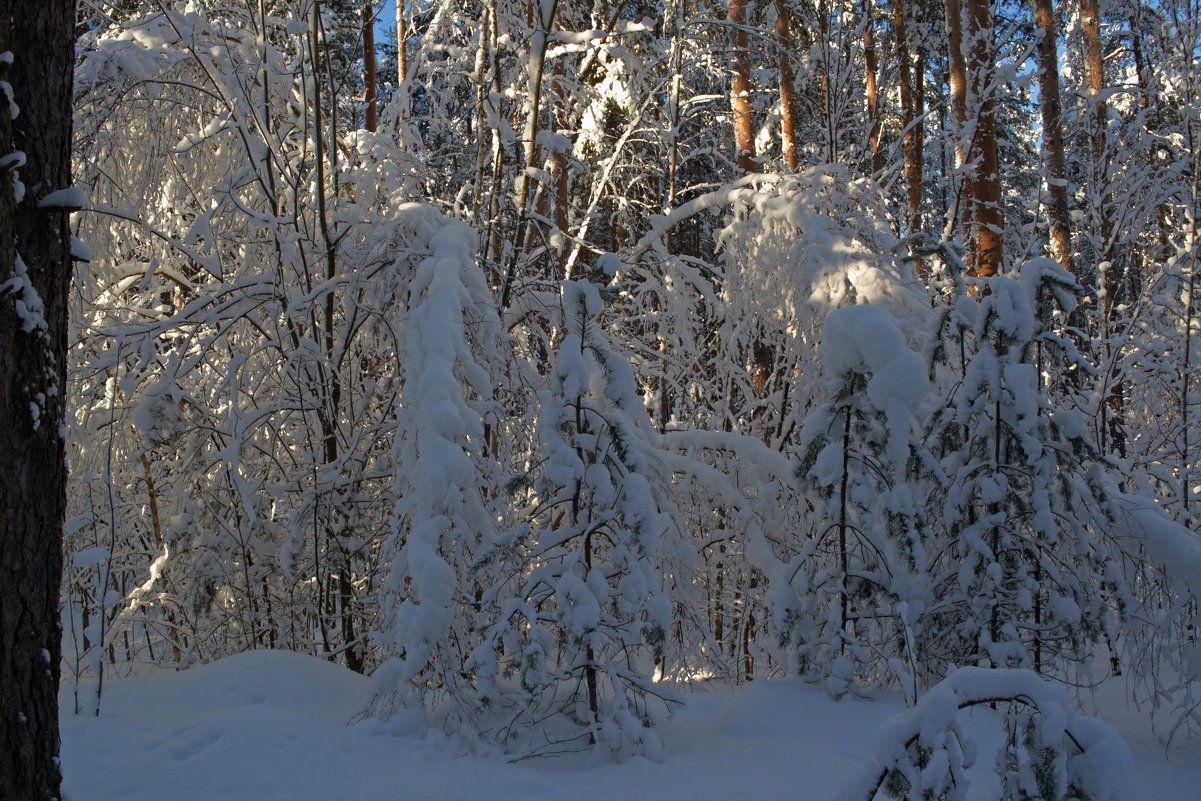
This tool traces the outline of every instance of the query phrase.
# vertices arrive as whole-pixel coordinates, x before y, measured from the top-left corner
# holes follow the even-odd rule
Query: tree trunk
[[[758,172],[754,136],[755,127],[750,76],[750,64],[747,33],[746,0],[728,0],[728,19],[731,24],[730,35],[732,49],[731,64],[732,71],[731,98],[734,120],[736,160],[739,167],[745,173]]]
[[[881,126],[878,109],[877,86],[877,74],[878,70],[875,46],[874,21],[873,16],[874,0],[863,0],[864,33],[863,40],[865,67],[865,98],[867,118],[869,129],[868,140],[871,156],[872,174],[878,176],[882,172],[884,165],[884,154],[880,146]]]
[[[944,0],[948,46],[948,87],[953,116],[955,136],[955,165],[961,177],[961,181],[956,193],[944,234],[944,238],[949,238],[954,232],[957,225],[964,220],[964,229],[969,232],[968,253],[969,264],[974,262],[974,239],[970,236],[973,188],[968,161],[969,144],[964,138],[967,115],[967,74],[966,61],[963,50],[962,13],[960,0]]]
[[[914,73],[907,35],[904,0],[894,0],[893,16],[898,65],[906,183],[909,207],[909,214],[906,223],[906,233],[913,234],[920,225],[920,210],[922,195],[922,167],[920,163],[920,147],[916,125],[914,94]],[[921,81],[920,69],[915,76]]]
[[[515,191],[515,201],[517,217],[517,231],[512,241],[513,249],[505,276],[501,296],[501,309],[508,309],[511,302],[511,292],[529,221],[527,207],[530,195],[530,169],[537,167],[539,116],[546,55],[548,50],[550,33],[557,13],[557,0],[552,0],[550,4],[538,5],[538,18],[534,21],[537,25],[530,39],[530,60],[528,68],[529,87],[525,110],[525,123],[522,138],[524,157],[522,168],[517,175]],[[535,6],[530,4],[531,20]]]
[[[1120,304],[1124,289],[1121,272],[1115,260],[1114,237],[1108,180],[1108,161],[1106,137],[1108,106],[1102,94],[1104,87],[1104,67],[1100,37],[1100,14],[1097,0],[1080,0],[1080,6],[1089,110],[1091,116],[1090,145],[1092,160],[1092,199],[1097,206],[1099,227],[1098,236],[1097,269],[1102,295],[1102,336],[1107,354],[1111,352],[1110,338],[1114,309]],[[1102,450],[1111,450],[1121,456],[1125,456],[1124,405],[1124,389],[1122,379],[1115,377],[1106,389],[1105,416],[1102,427]],[[1115,360],[1107,357],[1106,362],[1113,364]]]
[[[1112,226],[1108,200],[1106,152],[1107,103],[1102,94],[1104,86],[1104,71],[1100,37],[1100,14],[1097,0],[1080,0],[1089,111],[1092,117],[1089,136],[1092,161],[1092,178],[1095,202],[1099,205],[1100,241],[1097,256],[1101,263],[1098,268],[1103,276],[1104,314],[1108,320],[1117,292],[1116,270],[1112,266]]]
[[[1044,154],[1048,188],[1047,212],[1049,225],[1050,248],[1052,256],[1065,270],[1072,271],[1070,231],[1065,153],[1061,119],[1062,113],[1058,73],[1057,30],[1051,0],[1034,0],[1034,16],[1038,31],[1038,66]]]
[[[364,0],[362,11],[362,29],[364,52],[364,81],[366,108],[365,113],[365,128],[371,132],[377,132],[377,104],[376,79],[377,67],[374,34],[374,0]]]
[[[1103,61],[1100,40],[1100,14],[1097,0],[1080,0],[1080,9],[1085,52],[1085,69],[1087,85],[1087,93],[1094,124],[1089,136],[1094,160],[1099,163],[1104,156],[1105,140],[1104,134],[1107,116],[1107,102],[1100,96],[1104,85]]]
[[[407,41],[408,35],[406,18],[405,17],[404,0],[397,0],[396,5],[397,54],[398,89],[403,90],[403,85],[407,80],[408,69],[407,48]]]
[[[0,62],[0,79],[10,82],[19,117],[10,118],[9,103],[0,104],[0,186],[0,275],[6,283],[0,294],[0,444],[4,454],[0,469],[0,689],[0,798],[39,801],[60,798],[58,696],[61,638],[58,603],[62,566],[62,530],[65,506],[64,410],[68,291],[71,271],[67,209],[38,207],[43,197],[70,186],[71,100],[75,11],[72,0],[14,4],[0,0],[0,52],[12,51],[12,66]],[[11,190],[15,170],[26,190],[19,202]]]
[[[795,78],[791,62],[792,41],[791,28],[791,12],[788,4],[789,0],[776,0],[776,28],[779,52],[779,76],[780,88],[782,153],[788,169],[794,172],[798,169],[799,163],[796,141],[796,131],[794,85]]]
[[[553,189],[553,210],[552,219],[559,234],[560,242],[566,242],[562,237],[568,233],[569,215],[570,176],[567,153],[557,144],[550,159],[549,172]],[[556,61],[552,76],[552,126],[556,134],[565,130],[569,127],[569,100],[567,87],[565,81],[565,59],[561,58]],[[566,248],[560,245],[560,249],[552,254],[554,268],[551,277],[555,280],[566,279],[565,264]]]
[[[968,0],[971,41],[971,76],[973,95],[977,101],[976,149],[979,154],[978,166],[973,177],[973,209],[975,221],[976,258],[974,274],[981,277],[997,275],[1003,259],[1003,216],[1000,205],[1000,185],[997,149],[995,92],[993,84],[993,33],[990,0]]]

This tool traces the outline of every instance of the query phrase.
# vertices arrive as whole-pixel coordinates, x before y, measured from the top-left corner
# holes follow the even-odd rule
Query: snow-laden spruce
[[[914,632],[933,595],[926,581],[926,527],[914,492],[928,492],[938,484],[922,480],[920,466],[929,462],[921,442],[923,414],[929,392],[926,364],[909,346],[892,314],[883,306],[861,305],[838,309],[827,314],[822,339],[821,356],[831,399],[810,412],[803,433],[799,478],[821,505],[819,528],[783,572],[774,591],[773,621],[792,669],[825,682],[832,694],[842,695],[853,682],[872,684],[899,681],[915,697]]]
[[[617,758],[636,753],[658,758],[659,743],[651,728],[672,692],[653,683],[671,622],[670,575],[662,572],[664,539],[672,537],[672,510],[663,493],[666,479],[646,412],[638,396],[630,363],[610,345],[598,318],[603,308],[598,286],[586,281],[566,281],[561,289],[565,330],[550,371],[550,387],[538,394],[538,459],[511,487],[526,503],[526,521],[497,541],[488,559],[498,565],[500,583],[484,592],[479,602],[499,611],[499,619],[467,665],[478,677],[481,697],[490,706],[495,735],[510,750],[540,753],[579,749],[594,743]]]
[[[1041,258],[1026,262],[1017,272],[980,281],[975,298],[963,294],[952,311],[962,338],[959,380],[931,424],[931,444],[950,483],[939,497],[946,544],[931,565],[930,586],[936,590],[937,602],[930,607],[919,648],[937,676],[940,664],[981,663],[996,667],[1031,667],[1041,673],[1057,673],[1087,662],[1114,622],[1107,608],[1103,498],[1084,421],[1062,398],[1070,368],[1078,367],[1078,356],[1069,341],[1055,333],[1051,320],[1056,309],[1071,312],[1079,285],[1055,263]]]
[[[385,657],[373,676],[373,711],[385,717],[404,707],[428,711],[432,722],[453,730],[473,724],[474,710],[483,703],[464,667],[484,628],[480,601],[483,585],[474,568],[484,543],[490,542],[496,518],[484,489],[489,484],[487,437],[481,413],[491,405],[492,387],[488,370],[482,365],[499,327],[488,285],[475,262],[476,234],[468,225],[444,219],[427,206],[412,206],[403,210],[434,230],[428,235],[429,256],[420,263],[408,286],[407,312],[399,329],[404,352],[404,391],[393,442],[394,507],[391,534],[382,547],[382,561],[390,566],[382,594],[380,622],[374,635]]]

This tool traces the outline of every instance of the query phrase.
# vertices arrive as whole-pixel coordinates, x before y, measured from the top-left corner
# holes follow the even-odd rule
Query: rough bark
[[[881,122],[879,117],[877,79],[878,68],[875,46],[875,37],[873,13],[874,4],[873,0],[863,0],[863,9],[864,27],[863,40],[865,67],[865,101],[869,131],[868,140],[871,157],[872,175],[879,175],[884,168],[884,153],[880,146],[881,130]]]
[[[967,167],[969,146],[964,137],[967,115],[967,70],[963,47],[962,11],[960,0],[944,0],[948,46],[948,86],[952,110],[955,135],[955,166],[960,171],[961,181],[944,235],[948,238],[963,219],[965,229],[971,231],[972,190],[971,171]],[[969,235],[969,263],[973,261],[974,241]]]
[[[734,122],[736,161],[741,170],[747,173],[758,172],[754,136],[755,125],[753,108],[747,31],[746,0],[729,0],[728,13],[732,51],[731,60],[732,75],[731,88],[731,98]]]
[[[10,119],[8,103],[0,102],[0,160],[19,150],[26,157],[18,172],[26,193],[19,203],[13,195],[13,161],[0,169],[0,411],[0,446],[5,456],[0,469],[0,689],[0,798],[39,801],[60,797],[58,694],[61,631],[58,616],[58,598],[62,567],[61,535],[65,505],[64,439],[61,435],[65,381],[67,298],[70,278],[69,235],[65,210],[38,207],[45,195],[70,186],[71,98],[75,12],[73,0],[43,0],[14,7],[10,0],[0,0],[0,52],[12,51],[12,67],[0,66],[0,78],[11,83],[18,116]],[[31,301],[34,291],[44,304],[43,325],[29,326],[30,316],[19,316],[16,300]],[[26,280],[14,287],[18,256],[26,267]]]
[[[920,162],[920,145],[916,120],[914,92],[914,78],[921,80],[921,72],[913,69],[908,41],[904,0],[894,0],[893,9],[894,32],[897,55],[902,118],[903,144],[906,184],[909,208],[909,214],[906,224],[907,233],[913,233],[920,225],[920,210],[922,194],[922,166]]]
[[[792,51],[791,16],[788,0],[775,0],[777,15],[775,24],[779,51],[779,77],[780,89],[782,154],[788,169],[795,172],[799,165],[796,141],[795,98],[794,87],[795,79],[790,55]]]
[[[396,4],[397,56],[398,87],[403,87],[407,79],[408,72],[407,43],[408,34],[404,0],[399,0]]]
[[[1060,95],[1057,44],[1057,28],[1051,0],[1034,0],[1034,17],[1038,32],[1038,66],[1044,155],[1048,187],[1047,211],[1049,227],[1050,250],[1053,258],[1066,270],[1072,271],[1070,220],[1067,194],[1066,165],[1062,123],[1062,109]]]
[[[1104,85],[1103,66],[1100,38],[1100,14],[1097,0],[1080,0],[1080,8],[1085,54],[1085,70],[1090,111],[1094,118],[1090,138],[1094,159],[1099,162],[1104,156],[1104,136],[1107,114],[1107,102],[1100,96]]]
[[[364,0],[362,11],[362,29],[364,52],[364,81],[366,106],[365,115],[365,128],[371,132],[377,132],[377,94],[376,90],[377,76],[377,66],[374,35],[374,0]]]
[[[1100,37],[1101,18],[1097,0],[1080,0],[1088,110],[1092,118],[1089,132],[1092,166],[1093,202],[1097,204],[1099,249],[1096,255],[1099,261],[1097,268],[1101,283],[1103,336],[1108,337],[1115,308],[1120,304],[1125,287],[1115,256],[1115,240],[1108,180],[1108,159],[1106,139],[1108,105],[1102,93],[1105,85],[1103,60]],[[1114,378],[1106,390],[1105,417],[1102,428],[1102,449],[1125,456],[1124,398],[1125,392],[1121,378]]]
[[[561,235],[568,231],[569,217],[570,174],[567,154],[561,147],[556,147],[550,159],[549,172],[553,189],[553,211],[552,218],[555,227]],[[569,94],[565,78],[565,59],[561,58],[555,62],[552,83],[552,124],[556,133],[566,130],[570,124],[569,113]],[[554,280],[566,279],[565,266],[566,248],[562,248],[554,256]]]
[[[989,0],[967,0],[971,40],[971,57],[970,72],[973,94],[977,102],[976,150],[978,166],[973,177],[973,209],[975,222],[976,259],[973,273],[985,278],[997,274],[1003,259],[1003,216],[1000,205],[1000,185],[997,146],[995,94],[993,83],[993,31],[991,10]]]
[[[1097,255],[1102,263],[1101,270],[1105,277],[1103,287],[1105,291],[1104,312],[1107,318],[1117,295],[1116,270],[1112,269],[1112,225],[1107,193],[1106,134],[1108,106],[1102,93],[1104,86],[1104,69],[1100,38],[1100,14],[1097,0],[1080,0],[1080,7],[1089,111],[1092,118],[1089,132],[1094,190],[1094,196],[1099,206],[1100,238],[1100,251]]]

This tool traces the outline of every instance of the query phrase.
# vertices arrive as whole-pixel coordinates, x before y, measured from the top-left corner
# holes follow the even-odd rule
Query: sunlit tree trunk
[[[529,215],[526,208],[530,198],[530,170],[537,166],[539,120],[544,72],[550,32],[557,12],[557,1],[546,3],[530,4],[530,13],[535,29],[530,41],[530,59],[528,67],[529,86],[525,111],[525,122],[522,138],[524,150],[523,169],[518,173],[515,190],[515,201],[518,220],[516,234],[513,239],[513,249],[506,272],[501,297],[501,308],[506,310],[510,306],[512,289],[529,221]]]
[[[755,124],[752,100],[746,12],[746,0],[729,0],[728,15],[732,51],[731,60],[731,99],[734,118],[736,161],[741,170],[747,173],[757,172],[758,168],[755,145]]]
[[[955,165],[960,177],[959,186],[955,188],[949,216],[946,222],[944,238],[949,238],[961,224],[968,237],[968,262],[974,262],[974,238],[971,233],[973,227],[971,217],[973,206],[972,174],[968,164],[969,143],[965,139],[967,115],[967,70],[963,47],[962,10],[960,0],[944,0],[948,49],[948,86],[955,137]]]
[[[397,68],[398,88],[406,82],[408,74],[407,41],[408,37],[407,22],[405,14],[405,0],[396,0],[396,12],[395,16],[397,36]]]
[[[1043,148],[1048,188],[1047,214],[1049,225],[1050,248],[1052,256],[1065,270],[1072,271],[1071,234],[1067,192],[1066,164],[1062,126],[1062,110],[1060,96],[1057,44],[1057,28],[1051,0],[1034,0],[1034,16],[1038,31],[1038,61],[1041,114],[1043,133]]]
[[[799,162],[797,151],[794,86],[795,79],[790,55],[792,51],[791,12],[788,4],[789,0],[776,0],[776,29],[779,52],[779,75],[780,87],[782,152],[788,169],[795,172],[798,168]]]
[[[877,74],[878,70],[875,42],[874,15],[874,0],[863,0],[862,10],[864,29],[863,39],[865,70],[865,100],[868,129],[868,141],[871,157],[871,167],[873,175],[879,175],[884,168],[884,154],[880,145],[881,131],[878,104]]]
[[[1080,5],[1088,102],[1090,147],[1092,159],[1092,198],[1097,207],[1098,232],[1097,269],[1100,290],[1103,297],[1101,312],[1102,335],[1108,355],[1105,361],[1113,366],[1111,336],[1115,309],[1120,305],[1123,289],[1122,272],[1117,263],[1108,177],[1107,129],[1108,105],[1103,92],[1105,84],[1103,60],[1100,37],[1101,21],[1098,0],[1080,0]],[[1115,376],[1108,382],[1102,427],[1102,449],[1125,456],[1124,409],[1124,388],[1121,380]]]
[[[997,275],[1003,259],[1003,216],[1000,205],[1000,182],[997,149],[995,89],[993,85],[993,31],[991,10],[989,0],[968,0],[970,44],[970,74],[972,94],[976,100],[977,116],[975,141],[978,166],[973,177],[973,197],[976,249],[975,274],[982,277]]]

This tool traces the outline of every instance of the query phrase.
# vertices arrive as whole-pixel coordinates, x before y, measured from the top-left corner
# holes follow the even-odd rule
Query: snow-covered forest
[[[799,676],[836,699],[891,690],[908,704],[860,797],[956,798],[965,760],[953,709],[1014,698],[1007,798],[1107,798],[1079,756],[1106,738],[1065,718],[1069,693],[1115,674],[1174,737],[1198,727],[1197,593],[1201,591],[1201,287],[1201,7],[1196,0],[772,0],[592,0],[416,0],[393,12],[370,0],[85,0],[79,12],[73,170],[87,207],[76,215],[67,402],[69,480],[63,610],[65,677],[81,714],[104,708],[106,679],[200,665],[249,650],[278,649],[317,655],[371,677],[362,718],[438,729],[465,745],[522,756],[585,750],[660,758],[657,729],[681,703],[688,682]]]

